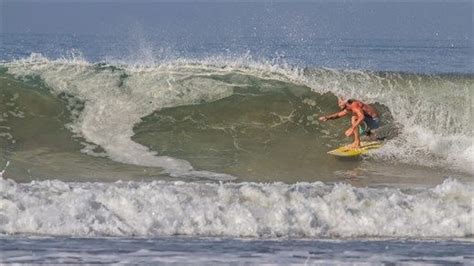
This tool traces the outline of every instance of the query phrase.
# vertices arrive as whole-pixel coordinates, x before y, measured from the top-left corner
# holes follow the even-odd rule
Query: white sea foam
[[[0,178],[0,232],[7,234],[28,234],[82,236],[149,236],[172,235],[249,237],[261,238],[272,237],[411,237],[422,238],[445,237],[473,237],[473,209],[474,187],[470,184],[463,184],[453,179],[449,179],[434,188],[405,191],[393,188],[356,188],[346,184],[326,185],[320,182],[289,185],[281,183],[262,184],[254,183],[229,183],[221,184],[211,183],[159,182],[143,183],[139,182],[93,183],[66,183],[59,181],[45,181],[22,184]]]

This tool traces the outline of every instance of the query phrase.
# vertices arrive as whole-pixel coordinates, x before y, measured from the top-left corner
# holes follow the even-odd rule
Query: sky
[[[1,33],[25,33],[30,34],[43,33],[64,34],[119,35],[137,28],[148,35],[190,36],[206,38],[218,36],[224,38],[249,38],[281,35],[282,38],[373,39],[423,39],[446,40],[452,39],[472,41],[473,31],[472,21],[473,5],[472,1],[446,1],[442,2],[420,1],[409,2],[355,1],[312,1],[299,1],[295,2],[275,1],[244,2],[240,1],[181,1],[177,2],[151,1],[143,1],[137,2],[122,0],[118,2],[106,1],[68,1],[0,0],[1,10]]]

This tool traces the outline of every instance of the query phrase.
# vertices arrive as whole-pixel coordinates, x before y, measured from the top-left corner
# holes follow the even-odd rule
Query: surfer
[[[324,121],[341,118],[351,113],[352,114],[351,123],[352,126],[347,130],[345,131],[345,135],[348,136],[354,135],[354,141],[351,145],[352,148],[360,148],[360,135],[364,134],[368,136],[368,137],[372,137],[373,133],[370,131],[380,127],[380,122],[379,116],[375,108],[358,100],[351,99],[345,100],[341,97],[342,98],[338,98],[338,105],[341,111],[335,113],[330,115],[322,116],[319,119],[320,121]]]

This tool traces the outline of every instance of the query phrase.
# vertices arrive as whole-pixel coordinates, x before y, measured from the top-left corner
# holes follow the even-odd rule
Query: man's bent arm
[[[357,119],[353,126],[351,127],[354,129],[361,124],[365,117],[364,113],[363,113],[362,109],[356,109],[355,111],[354,109],[354,113],[357,115]]]

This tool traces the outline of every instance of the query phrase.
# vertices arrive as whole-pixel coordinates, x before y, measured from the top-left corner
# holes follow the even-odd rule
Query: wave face
[[[51,60],[35,53],[28,58],[2,64],[2,81],[25,87],[21,95],[12,91],[6,99],[4,115],[3,139],[22,147],[21,142],[34,136],[18,136],[27,123],[21,124],[21,118],[42,111],[37,117],[50,117],[56,132],[66,125],[70,133],[57,133],[64,146],[76,147],[78,143],[68,143],[67,138],[81,139],[82,152],[89,155],[106,157],[116,162],[149,167],[158,167],[171,177],[195,177],[230,181],[244,172],[234,170],[236,164],[255,175],[264,174],[271,176],[273,172],[251,172],[252,168],[262,167],[273,156],[275,163],[265,169],[273,169],[283,165],[302,163],[301,169],[307,164],[327,165],[325,153],[329,148],[338,146],[344,140],[342,133],[347,121],[339,121],[322,124],[316,119],[320,114],[337,111],[335,95],[360,99],[369,103],[375,103],[381,112],[389,132],[397,132],[379,152],[372,154],[371,158],[473,173],[474,150],[472,140],[472,106],[474,81],[472,75],[427,75],[400,73],[321,69],[298,69],[279,64],[252,61],[244,58],[232,59],[213,58],[196,61],[180,60],[147,67],[115,64],[93,64],[81,59],[65,59]],[[276,169],[291,174],[294,169]],[[189,161],[200,166],[196,171]],[[8,123],[15,118],[16,124]]]
[[[20,184],[10,180],[0,179],[0,190],[3,196],[0,202],[0,232],[8,234],[24,234],[86,236],[148,236],[177,235],[251,237],[259,238],[290,237],[408,237],[425,238],[448,237],[473,237],[472,199],[474,195],[474,188],[451,179],[432,189],[416,190],[357,188],[342,184],[331,186],[320,183],[300,183],[292,185],[283,184],[231,183],[154,182],[148,183],[131,182],[125,183],[66,183],[59,181],[45,181]]]

